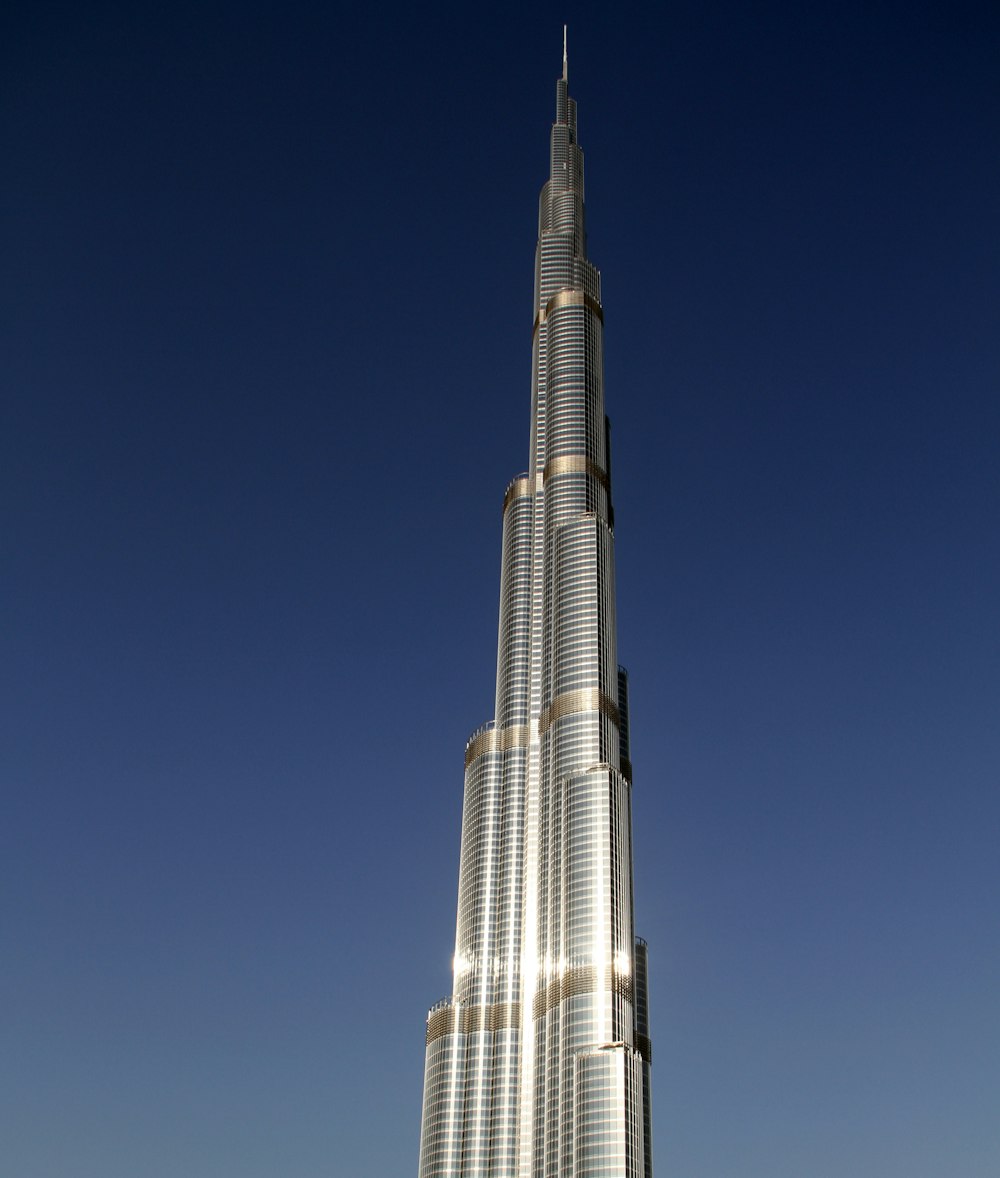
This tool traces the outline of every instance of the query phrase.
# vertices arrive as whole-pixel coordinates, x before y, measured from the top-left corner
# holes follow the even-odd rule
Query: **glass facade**
[[[651,1178],[647,948],[633,933],[628,679],[617,663],[609,438],[603,387],[603,318],[599,273],[586,256],[583,161],[565,70],[558,83],[548,178],[541,192],[536,256],[529,470],[509,483],[504,500],[495,719],[475,731],[467,746],[453,992],[428,1014],[419,1178]]]

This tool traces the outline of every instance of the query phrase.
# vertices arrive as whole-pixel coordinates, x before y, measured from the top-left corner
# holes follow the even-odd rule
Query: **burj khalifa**
[[[578,143],[576,103],[569,97],[565,45],[562,76],[558,79],[548,178],[541,191],[535,269],[529,469],[512,480],[504,496],[495,714],[467,743],[453,991],[428,1012],[419,1178],[652,1178],[647,946],[634,936],[628,697],[627,675],[617,660],[610,428],[604,402],[601,276],[586,254],[583,153]]]

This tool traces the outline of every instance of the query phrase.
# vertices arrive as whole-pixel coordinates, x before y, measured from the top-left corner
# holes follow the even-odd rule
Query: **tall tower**
[[[536,256],[529,470],[509,483],[503,502],[503,538],[495,718],[475,732],[467,745],[453,993],[429,1011],[419,1178],[651,1178],[649,1082],[650,1063],[645,942],[634,939],[627,677],[617,663],[609,424],[603,407],[603,318],[599,273],[586,256],[583,155],[577,141],[576,103],[569,97],[564,39],[563,71],[557,87],[548,179],[541,192]]]

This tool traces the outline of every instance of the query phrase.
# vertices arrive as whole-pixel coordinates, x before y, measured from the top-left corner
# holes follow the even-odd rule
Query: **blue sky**
[[[613,423],[621,660],[631,668],[637,925],[651,947],[656,1165],[673,1178],[994,1178],[1000,1169],[1000,630],[997,623],[1000,395],[997,14],[988,4],[689,4],[612,10],[600,5],[347,9],[180,3],[16,6],[3,18],[1,144],[6,167],[0,419],[2,923],[0,1110],[3,1170],[16,1178],[384,1178],[416,1171],[425,1009],[449,988],[464,741],[492,709],[501,494],[527,461],[532,258],[564,19],[587,164],[590,253],[604,275],[608,407]]]

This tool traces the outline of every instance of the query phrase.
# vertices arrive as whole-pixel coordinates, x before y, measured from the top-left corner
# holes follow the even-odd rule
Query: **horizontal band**
[[[543,475],[543,480],[547,481],[551,477],[572,473],[584,473],[594,478],[610,493],[610,484],[607,472],[590,458],[584,455],[564,455],[549,459],[544,468]]]
[[[568,306],[583,306],[589,309],[603,324],[604,320],[602,305],[597,299],[581,289],[567,289],[558,292],[549,299],[544,309],[536,316],[533,326],[533,333],[537,331],[539,327],[555,310]]]
[[[483,1031],[495,1032],[520,1026],[521,1003],[515,1002],[481,1005],[464,1005],[460,1003],[452,1003],[431,1012],[427,1021],[426,1044],[450,1034],[469,1034]]]
[[[592,688],[562,693],[555,697],[547,707],[542,710],[539,716],[539,735],[543,734],[555,722],[566,715],[596,710],[607,716],[617,727],[621,721],[617,704],[597,688]]]
[[[589,965],[568,968],[563,974],[538,990],[533,1000],[532,1015],[537,1021],[562,1001],[581,994],[598,992],[598,977],[596,967]],[[631,1002],[633,997],[633,981],[631,975],[608,969],[604,978],[604,989],[620,996]]]
[[[585,306],[590,310],[603,322],[603,309],[599,301],[589,294],[581,289],[561,290],[550,298],[545,308],[545,318],[549,317],[555,310],[569,306]]]
[[[503,729],[491,728],[481,733],[470,740],[466,748],[465,759],[466,769],[476,759],[488,752],[504,751],[516,747],[526,747],[528,743],[528,728],[524,725],[513,725]]]
[[[504,497],[503,506],[503,511],[506,512],[507,508],[511,502],[518,498],[526,497],[532,495],[534,492],[533,480],[527,475],[522,475],[514,479],[508,486]]]

